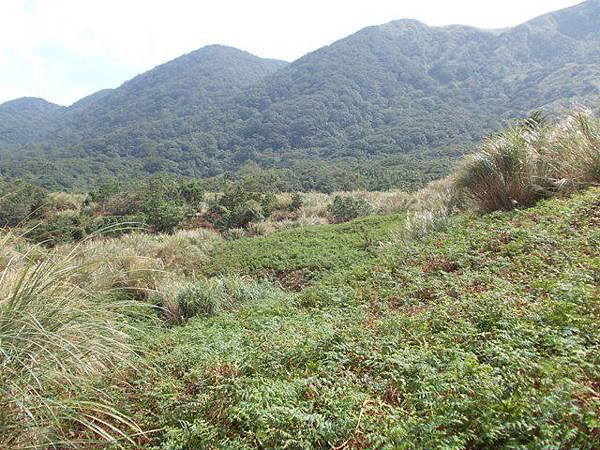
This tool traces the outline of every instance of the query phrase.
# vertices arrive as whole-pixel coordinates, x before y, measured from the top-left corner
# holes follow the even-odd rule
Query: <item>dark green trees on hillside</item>
[[[401,20],[363,30],[290,63],[260,59],[242,51],[219,46],[206,47],[158,67],[127,82],[117,89],[99,92],[60,112],[51,129],[38,128],[44,136],[28,134],[33,124],[23,119],[22,127],[12,128],[9,146],[0,152],[0,173],[7,177],[28,179],[49,187],[88,187],[109,176],[124,180],[166,171],[184,177],[203,178],[232,174],[252,162],[267,171],[277,171],[288,184],[323,191],[353,188],[385,189],[393,186],[412,190],[448,173],[452,164],[469,146],[513,120],[541,108],[552,114],[576,103],[590,103],[600,95],[597,81],[600,77],[600,3],[590,0],[576,6],[546,15],[513,28],[493,32],[465,26],[430,27],[414,20]],[[0,105],[0,146],[4,132],[6,105]]]
[[[46,200],[46,192],[40,188],[24,182],[10,182],[0,179],[0,228],[20,225],[24,222],[39,217]]]

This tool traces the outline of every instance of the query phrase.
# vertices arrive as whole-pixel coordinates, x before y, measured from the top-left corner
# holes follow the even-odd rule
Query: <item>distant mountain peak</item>
[[[404,18],[391,21],[387,23],[374,27],[372,27],[393,34],[399,32],[412,31],[416,31],[426,29],[430,27],[426,24],[416,19],[408,19]]]
[[[247,51],[226,45],[218,44],[210,44],[192,51],[156,67],[158,68],[181,63],[196,62],[200,63],[209,61],[220,62],[226,64],[231,63],[236,64],[238,61],[259,63],[264,62],[272,62],[282,66],[288,63],[284,61],[259,57]]]
[[[570,38],[578,40],[582,40],[600,38],[600,0],[588,0],[574,6],[539,16],[524,24],[524,26],[537,26],[552,30]]]
[[[420,27],[427,26],[426,24],[416,19],[402,18],[403,19],[398,19],[394,20],[382,25],[384,27]]]
[[[235,56],[249,56],[259,58],[247,51],[234,47],[221,44],[209,44],[204,46],[183,55],[179,58],[189,55],[216,56],[230,55]]]
[[[35,106],[63,108],[61,106],[53,103],[46,100],[42,98],[38,97],[25,96],[16,99],[10,100],[4,103],[0,104],[0,108],[15,107],[19,108],[22,107],[30,107]]]
[[[9,145],[24,144],[32,142],[44,137],[46,132],[58,118],[67,108],[47,101],[45,99],[36,97],[22,97],[0,104],[0,144]]]

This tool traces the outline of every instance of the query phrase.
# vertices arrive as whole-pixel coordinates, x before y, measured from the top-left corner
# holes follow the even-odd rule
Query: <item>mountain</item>
[[[128,127],[145,126],[150,120],[163,122],[192,115],[219,104],[241,92],[245,88],[287,64],[282,61],[259,58],[246,52],[226,46],[211,45],[182,56],[174,60],[159,66],[128,81],[116,89],[105,89],[82,99],[70,107],[54,111],[55,115],[61,111],[60,123],[53,127],[45,127],[46,133],[63,137],[73,133],[78,133],[85,137],[98,136]],[[20,99],[0,105],[0,111],[6,106],[9,112],[15,110],[11,103],[21,104],[33,111],[33,102],[50,104],[40,99]],[[23,143],[30,142],[29,138],[14,143]]]
[[[34,142],[46,136],[47,132],[65,109],[64,107],[48,102],[40,98],[26,97],[0,104],[0,145],[10,146]]]
[[[414,20],[403,20],[368,28],[298,60],[236,99],[237,108],[235,117],[244,123],[236,131],[258,148],[297,148],[345,146],[370,152],[408,152],[420,147],[454,144],[467,138],[477,139],[507,120],[535,108],[556,107],[600,93],[600,2],[593,0],[572,8],[546,15],[500,33],[463,26],[431,27]]]
[[[125,176],[164,171],[200,178],[234,171],[250,163],[276,171],[305,189],[340,189],[347,183],[366,188],[416,187],[447,172],[452,163],[471,144],[516,118],[527,114],[534,109],[544,109],[551,114],[578,103],[592,101],[600,92],[600,0],[589,0],[579,5],[542,16],[516,27],[502,30],[484,30],[461,25],[431,27],[414,20],[401,20],[367,28],[309,54],[290,64],[257,58],[238,50],[217,46],[206,47],[157,68],[130,81],[115,90],[103,91],[68,108],[53,133],[33,146],[28,136],[24,146],[4,153],[0,169],[6,176],[30,176],[47,184],[78,185],[96,181],[102,170]],[[35,166],[41,158],[50,159],[55,168],[45,167],[42,179]]]
[[[74,104],[65,114],[65,124],[78,129],[82,128],[97,133],[106,133],[122,127],[154,120],[167,121],[192,115],[224,102],[278,69],[286,65],[283,61],[259,58],[246,52],[234,48],[217,45],[211,45],[182,56],[165,64],[159,66],[126,82],[117,89],[101,91]]]

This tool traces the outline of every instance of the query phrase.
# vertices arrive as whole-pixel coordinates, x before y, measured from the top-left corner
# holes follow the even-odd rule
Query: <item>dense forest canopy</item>
[[[170,61],[123,84],[120,88],[101,91],[65,108],[34,99],[22,99],[0,105],[0,174],[9,178],[25,178],[48,187],[86,187],[107,179],[136,177],[164,171],[187,177],[210,177],[234,173],[250,163],[287,180],[293,189],[337,189],[350,182],[356,187],[382,189],[394,186],[411,190],[447,173],[451,165],[469,146],[513,119],[538,108],[553,113],[573,105],[593,101],[600,91],[600,1],[589,0],[580,5],[542,16],[517,27],[503,30],[483,30],[465,26],[430,27],[415,20],[402,20],[367,28],[309,54],[292,63],[262,59],[236,49],[212,45]]]

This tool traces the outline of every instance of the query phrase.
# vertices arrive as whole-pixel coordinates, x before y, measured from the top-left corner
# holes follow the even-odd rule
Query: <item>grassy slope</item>
[[[600,309],[598,287],[600,280],[600,189],[593,189],[569,199],[545,201],[535,208],[511,213],[496,213],[481,218],[459,217],[447,232],[433,234],[414,244],[389,243],[377,257],[359,259],[352,270],[340,270],[346,263],[335,265],[301,293],[276,293],[273,297],[209,319],[195,318],[186,325],[146,339],[145,346],[168,375],[144,374],[134,380],[132,412],[146,418],[148,427],[167,427],[155,437],[168,449],[219,448],[391,448],[435,448],[560,447],[597,448],[600,444],[598,416],[600,383]],[[300,230],[272,237],[234,243],[214,258],[213,270],[227,260],[249,274],[260,276],[268,269],[289,268],[281,259],[267,257],[272,252],[286,253],[308,241],[318,268],[324,256],[313,247],[312,232]],[[336,227],[322,227],[324,236]],[[312,267],[308,260],[294,267]]]
[[[325,226],[313,226],[296,229],[285,230],[263,238],[246,238],[224,244],[215,251],[211,261],[204,270],[206,274],[235,273],[247,274],[259,277],[275,277],[283,286],[292,290],[297,290],[333,271],[340,271],[353,265],[358,261],[369,260],[375,256],[377,243],[386,237],[392,230],[400,228],[404,220],[404,213],[384,216],[371,216],[357,219],[347,223]]]

